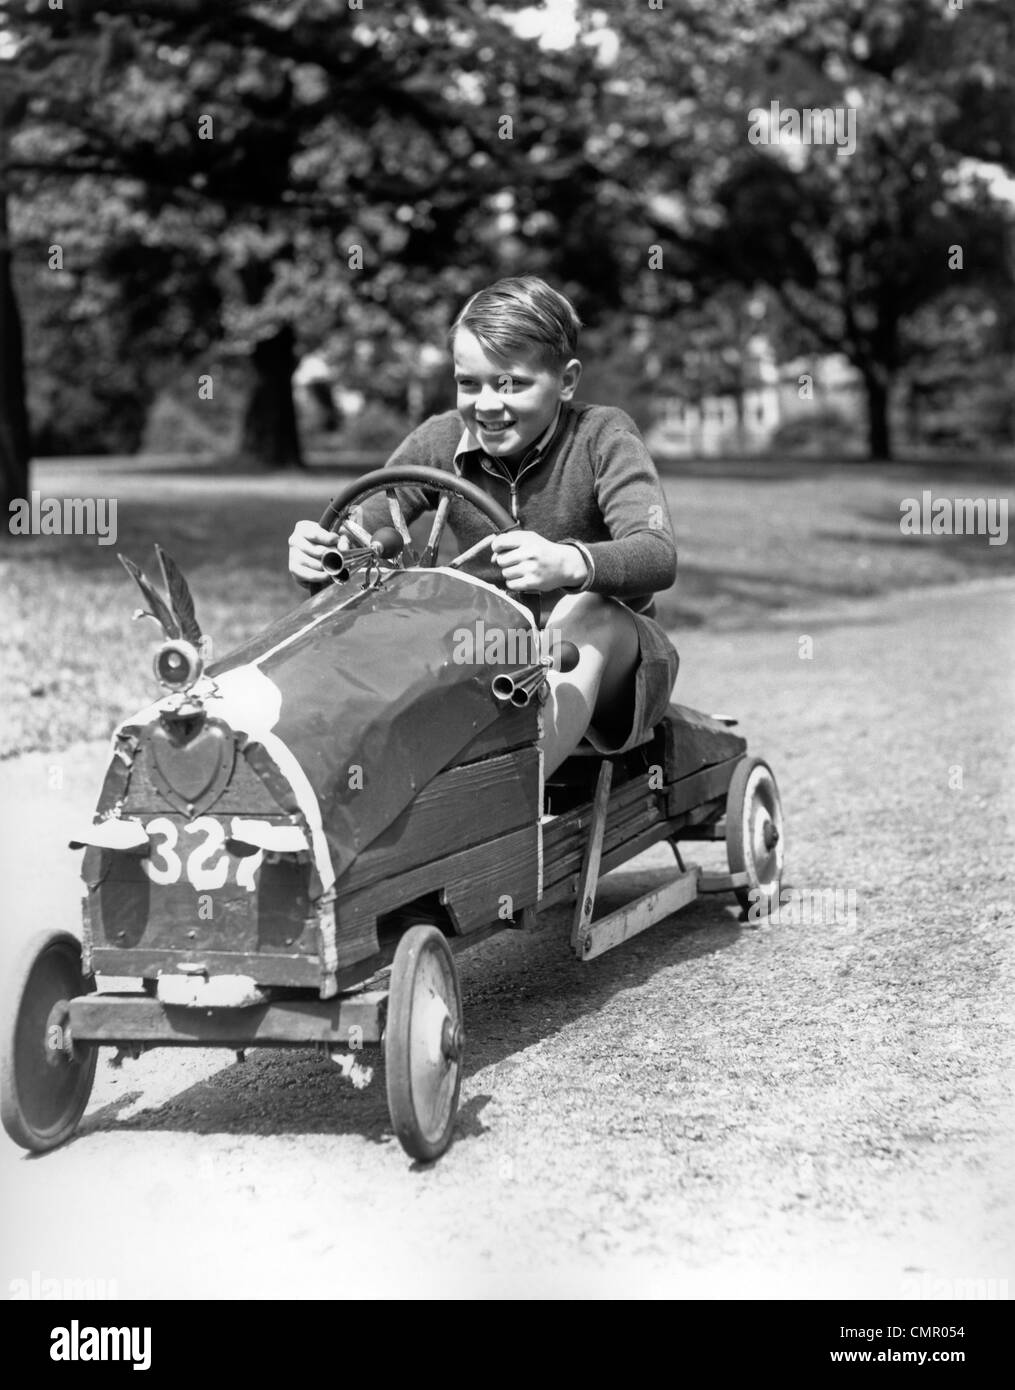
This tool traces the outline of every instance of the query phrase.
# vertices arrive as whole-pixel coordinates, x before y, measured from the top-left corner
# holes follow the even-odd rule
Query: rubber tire
[[[97,1047],[77,1044],[74,1058],[60,1056],[54,1065],[46,1059],[45,1032],[51,1010],[61,1000],[69,1000],[95,990],[94,978],[81,974],[81,943],[69,932],[50,930],[41,931],[26,945],[6,985],[0,1051],[0,1117],[7,1133],[17,1145],[34,1152],[46,1152],[65,1142],[74,1132],[90,1099],[97,1058]]]
[[[780,797],[774,775],[765,761],[755,757],[744,757],[736,766],[727,791],[726,808],[726,841],[728,865],[731,873],[747,872],[748,887],[733,889],[746,917],[752,906],[751,891],[761,889],[763,895],[756,899],[760,916],[767,916],[780,899],[781,880],[784,869],[784,832]],[[746,821],[750,808],[748,801],[756,804],[759,789],[764,789],[771,816],[779,832],[778,877],[763,882]]]
[[[462,1013],[461,992],[455,961],[443,933],[434,925],[418,924],[409,928],[399,941],[392,967],[384,1044],[388,1108],[394,1131],[407,1155],[419,1161],[430,1162],[441,1156],[450,1145],[456,1117],[463,1067],[461,1054],[456,1060],[444,1058],[436,1064],[420,1054],[424,1036],[420,1031],[421,1005],[438,993],[430,989],[435,971],[443,988],[440,993],[452,1021],[461,1028]]]

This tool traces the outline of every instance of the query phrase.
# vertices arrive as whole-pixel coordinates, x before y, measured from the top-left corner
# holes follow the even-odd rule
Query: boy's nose
[[[498,392],[487,382],[481,390],[476,403],[476,410],[496,411],[502,409],[502,402]]]

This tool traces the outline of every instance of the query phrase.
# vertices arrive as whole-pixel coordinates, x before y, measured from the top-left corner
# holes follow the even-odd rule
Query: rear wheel
[[[93,1046],[72,1043],[68,1029],[69,1001],[95,989],[94,979],[82,976],[80,942],[67,932],[45,931],[30,941],[8,983],[3,1021],[0,1110],[3,1126],[15,1144],[40,1153],[60,1145],[73,1133],[89,1101],[98,1053]]]
[[[774,776],[766,763],[759,758],[744,758],[736,766],[728,788],[726,806],[726,837],[728,864],[731,873],[747,873],[747,885],[734,890],[741,907],[752,917],[765,917],[779,902],[784,860],[783,823],[780,797]]]
[[[389,1112],[396,1135],[406,1152],[416,1160],[431,1161],[439,1157],[450,1144],[456,1115],[462,1075],[464,1038],[460,984],[452,953],[442,932],[432,925],[414,925],[402,936],[393,961],[385,1036],[386,1082]]]

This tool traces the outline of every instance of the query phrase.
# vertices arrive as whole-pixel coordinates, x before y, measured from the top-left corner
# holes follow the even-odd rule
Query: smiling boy
[[[449,333],[457,386],[457,409],[431,417],[412,432],[389,460],[389,466],[415,464],[457,472],[509,509],[522,528],[493,538],[488,555],[468,563],[466,570],[515,593],[539,594],[540,624],[579,647],[579,663],[569,673],[550,672],[544,716],[544,769],[549,775],[585,738],[602,753],[624,752],[647,740],[666,708],[677,672],[678,656],[654,617],[653,594],[673,584],[677,556],[668,510],[655,467],[631,418],[618,408],[581,404],[574,399],[582,368],[576,353],[580,322],[569,300],[535,276],[502,279],[470,298]],[[326,578],[320,559],[336,537],[312,521],[300,521],[290,537],[289,570],[300,583],[313,586]],[[466,503],[454,498],[447,517],[463,551],[488,534],[490,524]],[[424,487],[398,487],[398,497],[408,522],[434,506]],[[372,531],[391,522],[384,498],[373,498],[363,508],[362,524]]]

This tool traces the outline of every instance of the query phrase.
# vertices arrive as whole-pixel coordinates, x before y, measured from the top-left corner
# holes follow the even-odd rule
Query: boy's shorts
[[[669,704],[679,665],[679,656],[658,622],[651,618],[632,612],[639,636],[640,658],[634,674],[634,697],[627,737],[620,742],[601,736],[593,726],[588,729],[583,740],[599,752],[612,755],[626,752],[648,741],[656,724],[661,721]]]

